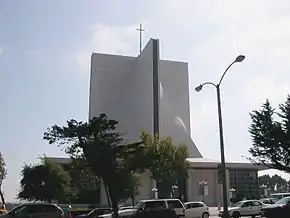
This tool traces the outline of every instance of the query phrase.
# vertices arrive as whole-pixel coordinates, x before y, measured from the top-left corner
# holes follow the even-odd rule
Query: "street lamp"
[[[173,185],[172,187],[173,197],[174,199],[176,197],[176,193],[178,189],[178,186],[177,185]]]
[[[153,188],[152,191],[154,195],[154,199],[158,199],[158,189],[157,188]]]
[[[227,185],[225,180],[226,174],[225,158],[224,149],[223,130],[222,120],[221,105],[220,86],[223,79],[225,75],[229,69],[234,63],[238,63],[243,61],[246,57],[242,55],[240,55],[236,57],[236,58],[226,69],[222,75],[220,80],[217,84],[210,82],[206,82],[200,85],[195,88],[195,91],[200,92],[202,89],[204,85],[212,85],[216,88],[217,94],[218,115],[219,123],[220,143],[221,167],[223,178],[222,187],[223,185],[223,198],[224,218],[229,218],[228,208],[227,189]]]

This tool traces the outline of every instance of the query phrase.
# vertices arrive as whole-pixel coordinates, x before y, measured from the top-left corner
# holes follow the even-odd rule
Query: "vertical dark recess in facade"
[[[159,40],[157,39],[153,39],[153,129],[154,135],[158,135],[159,138]]]

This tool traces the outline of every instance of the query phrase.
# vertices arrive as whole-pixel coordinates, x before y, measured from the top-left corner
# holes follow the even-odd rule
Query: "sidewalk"
[[[219,207],[209,207],[210,215],[213,216],[217,216],[219,211],[218,208]]]

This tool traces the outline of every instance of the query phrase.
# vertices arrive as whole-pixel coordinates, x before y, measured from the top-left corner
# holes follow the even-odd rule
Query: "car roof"
[[[280,193],[277,193],[269,194],[273,196],[278,195],[285,195],[285,194],[289,195],[290,193],[288,192],[284,192]]]
[[[57,204],[51,203],[43,203],[40,202],[36,203],[25,203],[21,205],[39,206],[54,206],[58,208],[60,208]]]
[[[178,199],[146,199],[144,200],[140,200],[140,202],[145,202],[158,201],[181,201]]]
[[[278,198],[270,197],[268,198],[263,198],[259,200],[269,200],[273,199],[276,200]]]
[[[204,202],[200,201],[195,201],[191,202],[185,202],[184,204],[194,203],[198,203],[205,204]]]
[[[35,203],[33,202],[34,203],[29,202],[31,203],[25,203],[22,205],[49,205],[58,206],[56,204],[52,203],[45,203],[39,202]]]

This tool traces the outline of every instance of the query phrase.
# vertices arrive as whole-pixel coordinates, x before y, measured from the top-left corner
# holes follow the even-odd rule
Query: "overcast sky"
[[[144,44],[152,37],[160,39],[161,49],[161,58],[189,62],[191,116],[192,138],[202,153],[207,158],[219,160],[219,141],[215,90],[211,87],[205,87],[199,94],[193,91],[195,86],[206,81],[217,82],[225,69],[240,53],[246,56],[245,62],[234,65],[224,79],[222,86],[222,104],[226,153],[226,160],[244,162],[252,143],[247,129],[250,123],[249,112],[254,109],[258,109],[267,98],[276,106],[286,100],[290,85],[290,66],[289,62],[290,52],[290,2],[286,0],[273,1],[263,0],[214,0],[146,0],[142,1],[128,0],[88,0],[84,1],[70,0],[57,0],[43,1],[33,0],[19,1],[1,0],[0,5],[0,116],[0,149],[7,163],[8,175],[4,185],[5,196],[10,201],[14,199],[19,187],[20,171],[23,163],[35,163],[38,156],[44,153],[49,156],[63,156],[63,152],[42,140],[42,136],[46,128],[56,123],[61,125],[69,118],[84,120],[88,117],[89,61],[91,52],[101,52],[137,56],[139,49],[139,33],[135,30],[141,22],[146,30],[144,34]]]

